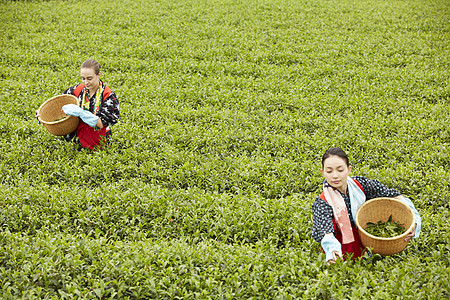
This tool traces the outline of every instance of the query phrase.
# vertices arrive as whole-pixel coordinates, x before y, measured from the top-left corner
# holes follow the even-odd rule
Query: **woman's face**
[[[99,74],[95,74],[95,70],[92,68],[81,68],[80,73],[82,82],[86,87],[87,89],[92,90],[97,90],[100,82],[100,72]]]
[[[346,193],[347,187],[347,178],[351,171],[353,167],[347,165],[345,161],[339,156],[334,155],[329,157],[324,161],[323,165],[323,169],[320,170],[322,175],[331,186],[335,188],[344,193]]]

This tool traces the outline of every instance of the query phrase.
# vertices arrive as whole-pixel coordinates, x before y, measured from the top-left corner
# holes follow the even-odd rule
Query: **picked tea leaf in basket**
[[[366,223],[367,227],[365,229],[366,232],[372,235],[380,237],[394,237],[402,234],[407,230],[398,222],[396,222],[392,220],[392,215],[390,215],[389,219],[385,222],[381,221],[381,220],[375,223],[371,222]]]

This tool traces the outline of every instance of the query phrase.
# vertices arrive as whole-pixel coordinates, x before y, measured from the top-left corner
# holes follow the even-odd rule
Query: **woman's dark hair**
[[[343,159],[347,166],[349,166],[349,162],[347,154],[340,148],[334,147],[336,148],[329,148],[324,154],[322,158],[322,168],[324,165],[324,161],[331,156],[337,156]]]
[[[96,75],[98,75],[100,72],[100,64],[96,61],[92,59],[88,59],[82,63],[80,68],[90,68],[94,70]]]

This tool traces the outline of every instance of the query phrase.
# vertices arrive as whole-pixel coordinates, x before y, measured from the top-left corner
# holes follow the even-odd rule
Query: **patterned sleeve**
[[[401,195],[401,194],[398,190],[394,189],[390,189],[388,188],[377,180],[372,180],[362,176],[356,176],[355,179],[360,183],[363,188],[367,200],[368,200],[379,197],[395,197]]]
[[[119,106],[119,102],[117,97],[115,93],[111,91],[111,93],[103,102],[97,114],[101,120],[104,126],[107,127],[116,124],[119,117],[120,117]]]
[[[312,236],[317,242],[321,242],[325,234],[332,232],[333,234],[335,233],[333,223],[333,211],[331,206],[324,200],[317,197],[314,202],[312,206],[313,222],[312,232]]]

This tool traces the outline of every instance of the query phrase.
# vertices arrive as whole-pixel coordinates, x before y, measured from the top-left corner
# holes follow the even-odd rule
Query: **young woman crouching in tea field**
[[[360,241],[357,227],[354,220],[358,208],[367,200],[379,197],[389,197],[398,199],[406,203],[414,212],[416,216],[416,224],[412,231],[406,236],[405,241],[408,241],[419,236],[421,227],[421,219],[412,202],[408,199],[403,197],[397,190],[388,188],[376,180],[372,180],[362,176],[348,177],[353,168],[349,165],[348,157],[345,152],[339,148],[329,148],[322,157],[322,165],[321,174],[325,179],[323,185],[323,191],[315,200],[312,206],[313,221],[312,234],[313,238],[321,244],[326,256],[326,260],[328,264],[335,263],[337,258],[345,258],[344,254],[351,254],[353,258],[362,256],[363,251],[363,247]]]
[[[110,126],[116,124],[120,116],[119,109],[119,102],[116,95],[100,78],[101,73],[100,69],[100,65],[96,60],[88,59],[81,64],[80,71],[81,79],[82,83],[71,87],[64,91],[63,94],[71,94],[78,98],[78,105],[72,104],[64,105],[62,108],[65,114],[75,116],[81,118],[77,130],[63,137],[68,141],[72,140],[81,144],[82,147],[86,147],[92,149],[96,146],[102,146],[111,135]]]

